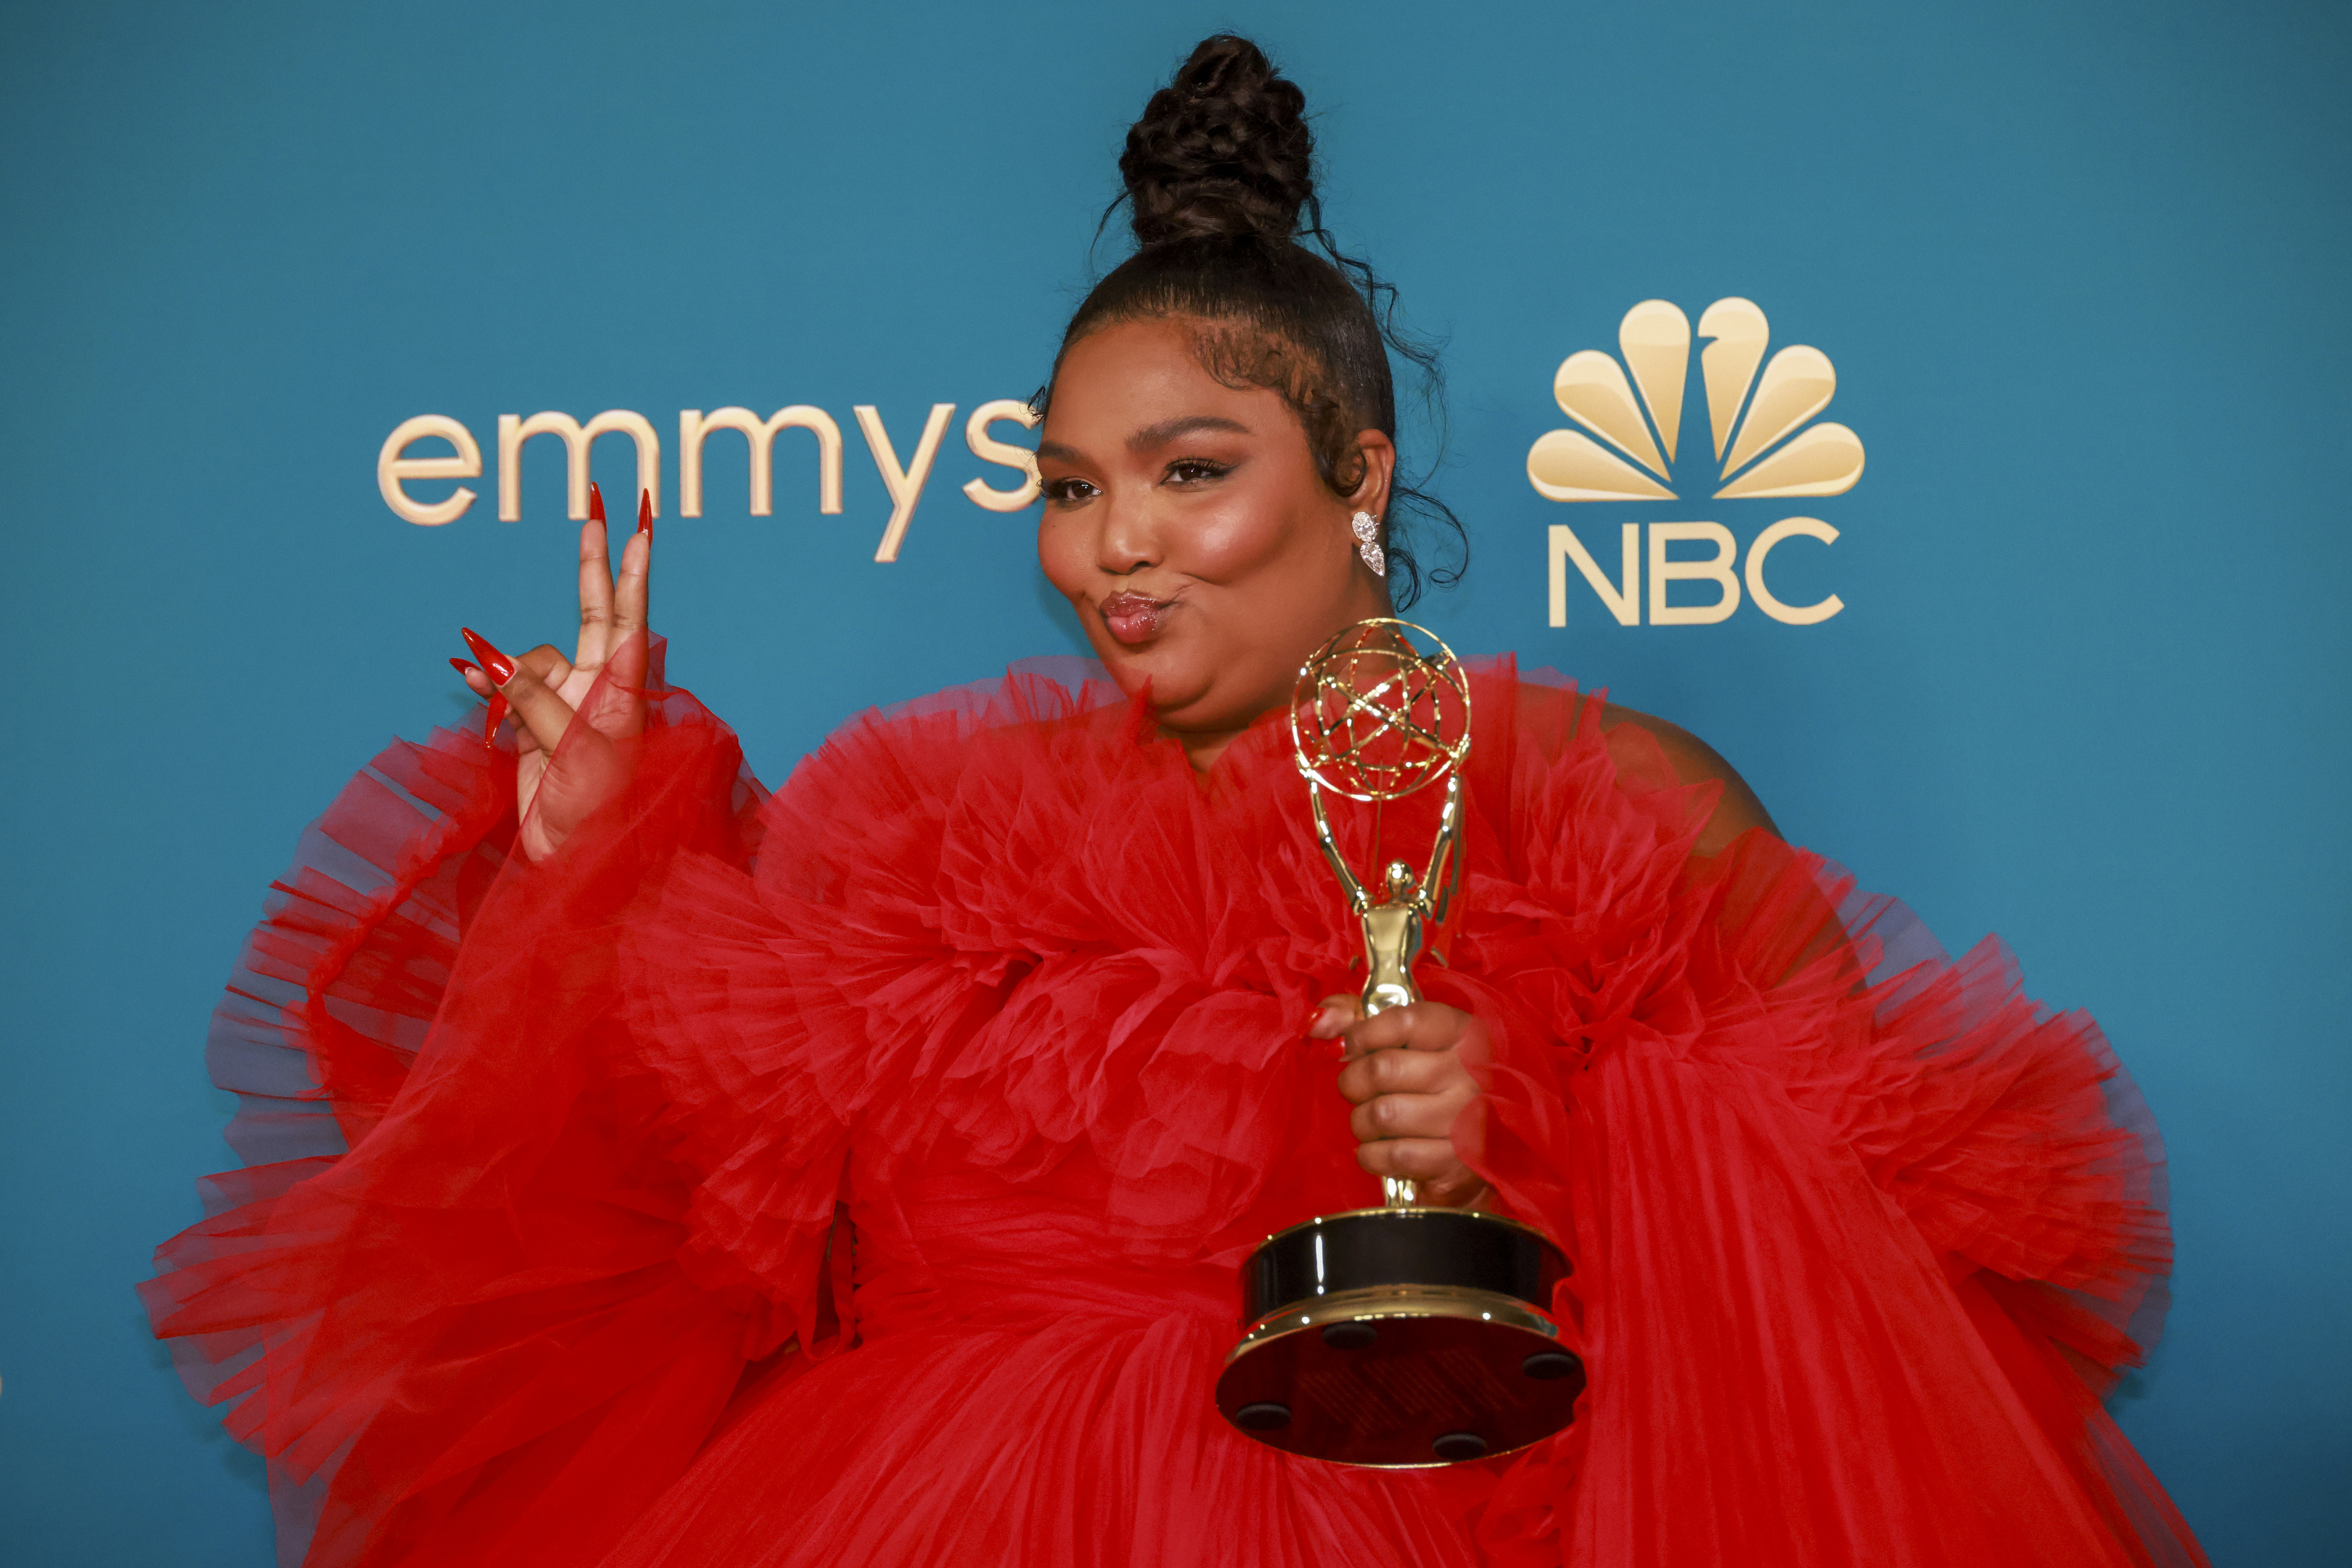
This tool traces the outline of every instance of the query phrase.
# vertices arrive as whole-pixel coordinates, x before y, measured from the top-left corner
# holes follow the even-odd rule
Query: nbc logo
[[[1784,347],[1766,361],[1770,332],[1762,309],[1745,298],[1717,300],[1701,314],[1696,336],[1708,340],[1699,358],[1713,448],[1710,499],[1755,500],[1839,495],[1858,482],[1864,462],[1861,439],[1842,423],[1810,423],[1835,394],[1835,371],[1824,353],[1802,345]],[[1559,409],[1582,428],[1548,431],[1529,449],[1526,468],[1534,489],[1549,500],[1570,503],[1672,501],[1694,333],[1685,313],[1670,302],[1652,299],[1634,306],[1622,319],[1618,339],[1623,362],[1598,350],[1574,352],[1558,369],[1553,390]],[[1734,534],[1716,521],[1647,524],[1647,622],[1654,625],[1710,624],[1730,618],[1745,597],[1773,620],[1801,626],[1826,621],[1844,607],[1834,593],[1811,605],[1789,605],[1772,594],[1766,579],[1767,559],[1780,544],[1800,536],[1832,545],[1838,530],[1818,518],[1791,516],[1763,529],[1747,548],[1744,564]],[[1549,624],[1567,624],[1567,568],[1571,562],[1620,625],[1643,621],[1643,525],[1628,521],[1621,526],[1621,570],[1613,581],[1570,525],[1549,528]],[[1669,586],[1681,581],[1715,589],[1713,602],[1673,604]],[[1668,552],[1676,544],[1712,546],[1712,556],[1677,559]]]

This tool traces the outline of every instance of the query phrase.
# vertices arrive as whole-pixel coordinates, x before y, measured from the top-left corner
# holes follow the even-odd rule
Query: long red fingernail
[[[653,515],[650,493],[649,489],[641,491],[641,499],[637,523],[637,532],[650,535],[653,525]]]
[[[513,662],[469,628],[461,628],[461,634],[494,685],[503,686],[512,678],[516,671]]]
[[[593,480],[590,486],[589,507],[589,516],[591,520],[600,523],[606,521],[606,513],[600,488]]]
[[[497,732],[509,710],[508,699],[494,692],[488,700],[482,734],[484,747],[494,748]],[[479,673],[477,666],[467,661],[452,657],[447,661],[461,675]]]

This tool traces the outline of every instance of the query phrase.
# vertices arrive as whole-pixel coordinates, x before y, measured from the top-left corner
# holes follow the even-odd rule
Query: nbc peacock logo
[[[1788,345],[1765,360],[1771,340],[1766,314],[1749,299],[1727,297],[1702,311],[1695,336],[1707,341],[1698,358],[1712,445],[1712,462],[1680,449],[1694,333],[1685,311],[1667,300],[1644,300],[1627,312],[1618,331],[1622,361],[1596,349],[1574,352],[1559,366],[1552,387],[1559,407],[1581,428],[1545,432],[1529,450],[1526,467],[1532,486],[1549,500],[1568,503],[1654,503],[1704,491],[1711,501],[1743,502],[1843,495],[1861,477],[1865,456],[1859,436],[1842,423],[1814,421],[1834,397],[1837,375],[1828,356],[1807,345]],[[1775,621],[1800,626],[1825,622],[1845,607],[1834,593],[1808,605],[1789,605],[1771,592],[1766,575],[1769,559],[1780,543],[1801,537],[1832,545],[1839,532],[1820,518],[1790,516],[1762,529],[1742,551],[1730,528],[1717,521],[1622,522],[1620,572],[1612,580],[1570,524],[1554,524],[1549,530],[1549,623],[1568,624],[1567,567],[1572,563],[1619,624],[1679,625],[1711,624],[1730,619],[1745,599]],[[1677,582],[1716,591],[1713,601],[1674,602]],[[1677,546],[1710,545],[1712,556],[1677,556]],[[1691,471],[1704,468],[1704,481],[1689,485]]]

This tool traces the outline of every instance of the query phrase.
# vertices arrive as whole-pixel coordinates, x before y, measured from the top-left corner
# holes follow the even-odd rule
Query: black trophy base
[[[1494,1217],[1442,1208],[1382,1208],[1318,1218],[1274,1236],[1255,1253],[1243,1271],[1246,1333],[1231,1353],[1215,1388],[1218,1408],[1238,1429],[1273,1448],[1331,1462],[1378,1468],[1422,1468],[1469,1461],[1522,1448],[1569,1426],[1586,1379],[1581,1360],[1562,1348],[1549,1307],[1552,1288],[1570,1270],[1556,1246],[1530,1228]]]

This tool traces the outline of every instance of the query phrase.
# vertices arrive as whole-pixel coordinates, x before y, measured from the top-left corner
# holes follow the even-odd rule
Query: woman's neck
[[[1205,776],[1230,746],[1244,733],[1244,729],[1191,733],[1165,732],[1182,744],[1194,772]]]

